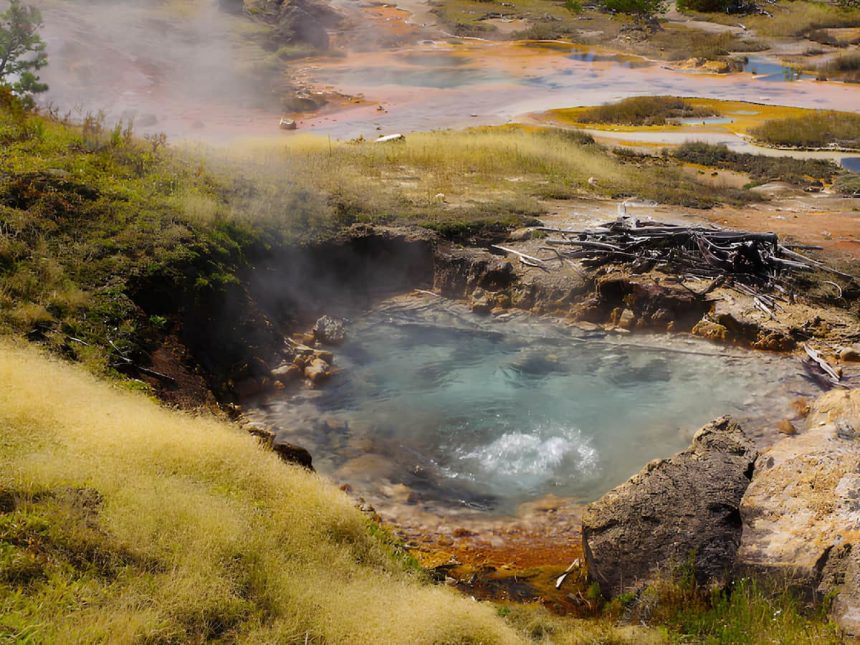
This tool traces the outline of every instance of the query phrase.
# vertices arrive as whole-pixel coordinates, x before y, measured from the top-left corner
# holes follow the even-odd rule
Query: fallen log
[[[820,353],[805,343],[802,347],[808,356],[830,379],[835,384],[839,385],[842,379],[842,375],[835,369],[822,357]]]
[[[522,261],[530,262],[534,266],[547,270],[545,266],[545,261],[539,258],[534,257],[513,249],[499,245],[492,245],[492,247],[507,253],[515,255]]]

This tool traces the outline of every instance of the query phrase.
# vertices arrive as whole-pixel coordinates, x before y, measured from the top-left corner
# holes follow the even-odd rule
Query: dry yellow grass
[[[187,642],[217,638],[248,642],[398,643],[519,642],[522,637],[495,614],[494,608],[424,583],[373,529],[340,491],[313,475],[284,464],[241,431],[218,421],[164,410],[150,400],[100,382],[78,369],[47,359],[32,349],[15,347],[2,340],[0,344],[0,626],[0,641],[32,640],[36,642]]]

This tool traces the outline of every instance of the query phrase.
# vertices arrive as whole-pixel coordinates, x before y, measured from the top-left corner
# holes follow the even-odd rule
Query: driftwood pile
[[[777,234],[735,231],[703,226],[682,226],[653,221],[641,222],[634,218],[623,217],[602,226],[580,231],[543,227],[539,229],[560,236],[545,240],[544,250],[550,250],[560,258],[579,259],[585,267],[595,267],[612,262],[631,265],[642,270],[658,269],[676,275],[686,275],[704,278],[732,277],[734,283],[740,283],[752,287],[773,287],[780,291],[781,277],[790,272],[820,270],[848,279],[852,277],[797,252],[797,249],[813,249],[817,247],[780,244]],[[537,260],[543,265],[547,260]]]
[[[711,226],[684,226],[652,221],[643,222],[631,217],[623,216],[610,223],[586,230],[573,230],[545,227],[537,229],[550,235],[539,250],[553,254],[549,257],[538,258],[507,247],[496,245],[497,249],[517,256],[523,264],[549,272],[554,261],[577,260],[583,267],[594,268],[607,264],[623,264],[638,273],[656,270],[675,277],[680,284],[702,298],[720,286],[726,285],[752,297],[754,305],[773,320],[783,304],[794,300],[792,278],[802,272],[822,271],[852,281],[857,279],[798,252],[819,247],[781,243],[776,234],[733,231]],[[841,374],[818,353],[806,346],[806,370],[822,385],[843,386]],[[711,281],[703,290],[695,291],[683,284],[687,279],[703,279]],[[824,281],[833,286],[842,295],[842,288],[836,282]]]

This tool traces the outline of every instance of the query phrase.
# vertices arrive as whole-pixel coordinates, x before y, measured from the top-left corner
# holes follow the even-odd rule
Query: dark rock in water
[[[732,568],[741,537],[740,501],[750,482],[757,451],[740,427],[728,417],[722,417],[701,428],[695,435],[691,447],[667,460],[654,460],[629,480],[586,508],[583,517],[583,545],[590,576],[598,583],[604,596],[610,597],[629,590],[643,588],[659,572],[695,560],[695,573],[700,583],[724,580]]]
[[[346,338],[346,333],[343,321],[326,315],[318,319],[313,328],[314,335],[316,339],[325,344],[334,345],[342,344]]]
[[[280,458],[286,462],[301,466],[311,471],[314,470],[312,463],[312,457],[308,450],[302,447],[288,443],[273,443],[272,450],[277,453]]]

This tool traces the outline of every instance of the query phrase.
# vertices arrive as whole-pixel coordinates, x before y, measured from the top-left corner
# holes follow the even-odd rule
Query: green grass
[[[765,144],[784,147],[819,148],[834,147],[852,149],[860,149],[860,115],[842,112],[821,112],[799,117],[769,121],[749,131],[752,136]]]
[[[670,119],[708,117],[716,115],[710,109],[693,106],[682,98],[667,96],[641,96],[628,98],[618,102],[595,107],[585,111],[579,115],[578,120],[583,123],[614,124],[640,126],[665,125]]]
[[[704,606],[694,602],[679,610],[668,622],[676,630],[696,642],[711,645],[745,645],[749,643],[773,643],[821,645],[835,645],[843,642],[840,631],[836,625],[827,621],[821,614],[821,609],[811,611],[805,607],[796,594],[786,589],[770,589],[750,579],[742,579],[723,592],[714,592]]]
[[[797,159],[789,157],[775,157],[734,152],[724,145],[714,145],[698,142],[688,142],[671,151],[672,156],[685,162],[740,172],[749,175],[752,182],[758,184],[774,181],[782,181],[802,186],[816,180],[830,183],[841,171],[833,161],[813,159]]]

